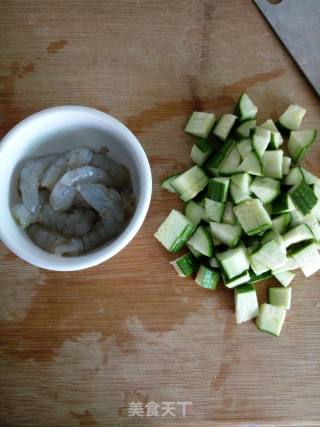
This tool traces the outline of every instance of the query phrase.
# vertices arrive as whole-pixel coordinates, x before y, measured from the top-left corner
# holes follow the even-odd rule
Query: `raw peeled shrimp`
[[[75,238],[68,242],[57,246],[54,252],[61,255],[67,255],[82,254],[98,247],[107,242],[119,234],[123,226],[120,222],[116,224],[112,223],[112,225],[108,219],[102,219],[97,222],[91,231],[80,238]]]
[[[45,171],[55,159],[55,156],[47,156],[41,158],[30,160],[27,162],[21,171],[20,178],[20,188],[22,196],[22,200],[24,205],[32,214],[36,214],[39,208],[39,182],[42,176]]]
[[[65,154],[55,155],[29,160],[20,173],[20,187],[22,195],[22,201],[13,206],[12,210],[15,218],[26,231],[35,244],[50,253],[73,256],[81,255],[98,247],[119,235],[125,225],[125,221],[133,214],[135,206],[129,172],[126,167],[109,158],[105,147],[99,154],[93,154],[92,150],[86,147],[80,147]],[[44,188],[49,190],[39,190],[39,185]],[[73,210],[68,210],[73,204]]]
[[[79,184],[77,188],[82,197],[98,212],[100,216],[116,223],[123,223],[124,219],[124,212],[122,204],[122,200],[120,194],[115,190],[111,188],[107,188],[100,184],[84,183],[86,184]]]
[[[84,254],[84,247],[83,242],[81,238],[73,238],[67,242],[59,245],[55,247],[54,253],[58,255],[67,255],[71,256],[82,255]]]
[[[68,159],[69,166],[69,170],[79,168],[83,166],[88,165],[91,161],[94,153],[93,152],[90,148],[86,147],[79,147],[70,151],[67,155]]]
[[[124,212],[121,197],[117,191],[107,188],[100,184],[94,184],[89,183],[77,186],[78,190],[85,200],[95,209],[96,209],[102,218],[97,222],[91,231],[81,237],[81,239],[74,239],[68,244],[62,244],[56,248],[56,253],[65,254],[65,255],[75,251],[75,247],[80,252],[81,248],[86,252],[96,248],[110,240],[119,234],[124,225]]]
[[[108,157],[108,150],[105,148],[100,151],[100,154],[94,154],[90,164],[93,166],[103,170],[110,178],[111,182],[110,186],[114,188],[119,191],[124,190],[130,190],[131,186],[130,175],[128,169],[123,165]]]
[[[46,170],[40,183],[41,187],[46,188],[50,190],[54,187],[55,184],[67,170],[68,168],[68,160],[64,157],[60,157]]]
[[[41,206],[48,200],[49,196],[49,194],[47,190],[41,190],[38,195],[39,199],[39,209],[36,213],[32,214],[21,201],[13,206],[12,211],[14,217],[18,222],[22,228],[25,228],[32,223],[36,222],[38,220],[38,216],[41,209]]]
[[[37,221],[37,215],[33,215],[26,207],[23,203],[18,203],[12,207],[12,213],[14,217],[22,228],[25,228],[32,223]]]
[[[96,213],[91,209],[85,209],[75,208],[70,212],[61,212],[54,209],[52,207],[48,202],[42,208],[39,213],[37,219],[39,223],[48,227],[55,231],[60,232],[63,236],[68,237],[81,236],[89,232],[92,228],[97,218]]]
[[[82,183],[102,183],[107,185],[110,184],[110,178],[100,169],[90,166],[83,166],[83,167],[76,169],[70,171],[64,174],[61,179],[57,182],[52,191],[50,197],[50,202],[53,208],[57,210],[62,211],[69,209],[73,205],[73,200],[77,192],[76,185]]]
[[[61,177],[66,173],[68,169],[73,169],[81,167],[89,164],[92,159],[93,152],[90,148],[86,147],[80,147],[73,150],[58,158],[45,172],[41,181],[41,186],[47,188],[51,190]]]
[[[36,224],[32,224],[26,229],[30,237],[36,245],[50,253],[55,253],[57,247],[66,244],[70,241],[59,233],[46,227],[42,225]],[[70,251],[70,255],[73,255],[72,251]]]
[[[124,223],[122,222],[116,222],[112,220],[106,219],[101,219],[90,232],[83,236],[82,237],[83,246],[85,253],[96,248],[107,242],[116,236],[120,233],[123,227]]]

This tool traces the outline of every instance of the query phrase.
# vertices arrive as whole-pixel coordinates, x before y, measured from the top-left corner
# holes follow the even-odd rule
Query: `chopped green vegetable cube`
[[[293,187],[290,191],[290,197],[292,201],[296,208],[300,211],[303,216],[311,212],[313,207],[317,204],[317,198],[313,191],[311,187],[306,184],[302,181],[302,182]]]
[[[306,112],[306,110],[298,105],[290,105],[286,110],[281,116],[278,121],[277,124],[280,129],[286,133],[291,130],[296,130],[299,128],[303,118]]]
[[[222,165],[219,170],[219,174],[229,176],[227,175],[232,175],[237,172],[238,172],[238,168],[241,162],[241,157],[236,145],[235,143],[234,146],[225,159]]]
[[[209,232],[208,231],[204,226],[199,226],[197,229],[188,241],[188,247],[190,247],[194,249],[204,255],[208,257],[211,257],[213,253],[213,244],[212,239]]]
[[[201,138],[207,138],[215,122],[215,118],[214,114],[210,113],[202,112],[193,112],[190,117],[184,130],[188,133]]]
[[[223,217],[225,206],[225,204],[206,198],[205,201],[205,208],[203,220],[210,221],[221,222]]]
[[[174,268],[177,272],[180,277],[187,277],[191,275],[196,271],[198,267],[198,263],[196,259],[193,255],[193,254],[189,252],[189,253],[183,255],[170,263]]]
[[[250,284],[239,286],[234,289],[235,301],[236,323],[238,324],[249,321],[254,318],[259,314],[259,310],[257,296],[255,288]]]
[[[193,146],[191,152],[191,158],[198,166],[202,166],[209,157],[213,151],[213,146],[205,139],[199,139]]]
[[[239,121],[241,122],[252,119],[255,119],[256,115],[257,115],[258,109],[254,104],[247,94],[246,92],[243,92],[240,97],[236,105],[235,110],[235,114],[239,117]]]
[[[177,174],[173,174],[167,177],[161,181],[160,186],[168,191],[172,193],[177,193],[177,191],[171,186],[171,182],[177,178],[180,174],[181,173],[175,173]]]
[[[289,153],[292,158],[292,160],[296,163],[302,159],[308,150],[315,141],[317,134],[316,128],[311,130],[303,130],[291,131],[288,143],[288,149]]]
[[[291,298],[292,288],[271,287],[270,289],[269,287],[269,302],[271,305],[279,307],[284,309],[289,310],[291,305]]]
[[[258,250],[251,255],[251,259],[263,265],[269,270],[274,270],[277,268],[282,266],[286,261],[286,254],[282,247],[274,240],[270,240],[262,245]]]
[[[228,155],[234,147],[235,143],[234,141],[230,139],[231,140],[226,140],[221,146],[217,152],[212,155],[207,162],[204,167],[207,173],[214,176],[218,174],[220,168],[224,162]]]
[[[186,204],[184,212],[185,215],[194,225],[198,225],[201,221],[204,215],[204,209],[201,205],[197,203],[192,200],[191,200]]]
[[[172,210],[169,215],[166,219],[160,226],[154,236],[168,251],[173,253],[177,252],[185,245],[188,240],[192,235],[196,229],[196,226],[187,218],[182,214],[176,210]]]
[[[272,119],[269,119],[261,125],[259,126],[262,128],[271,130],[271,134],[269,148],[272,149],[278,149],[281,144],[283,143],[283,139]]]
[[[177,178],[173,180],[170,184],[177,192],[180,196],[182,200],[186,202],[192,199],[206,187],[208,183],[208,178],[204,172],[199,166],[196,165],[191,168],[180,174]]]
[[[293,251],[292,256],[297,263],[301,269],[306,278],[317,272],[320,268],[320,257],[316,243],[307,243],[305,244],[301,244],[298,248]]]
[[[186,245],[195,258],[198,259],[202,257],[203,255],[198,251],[192,247],[188,245],[188,241],[186,244]]]
[[[238,169],[239,172],[246,172],[252,175],[261,176],[265,175],[264,174],[263,163],[259,156],[255,151],[251,151],[243,160]]]
[[[265,176],[276,179],[282,179],[283,173],[283,150],[268,150],[263,154],[262,159],[263,168]]]
[[[286,262],[280,267],[277,268],[272,271],[273,276],[274,275],[279,273],[286,272],[290,270],[294,270],[299,268],[299,266],[292,256],[287,256]]]
[[[238,137],[243,138],[248,138],[250,135],[253,128],[255,127],[256,123],[256,119],[250,119],[241,123],[237,128],[235,132]]]
[[[240,173],[233,175],[231,178],[230,193],[233,200],[235,204],[238,204],[244,201],[251,199],[250,193],[251,195],[250,185],[252,180],[251,176],[247,173]]]
[[[242,228],[237,224],[231,225],[233,224],[226,224],[214,222],[210,222],[210,226],[212,235],[223,243],[230,247],[235,247],[238,243],[242,234]]]
[[[310,228],[305,224],[300,224],[286,232],[283,236],[283,240],[285,247],[304,241],[313,239],[313,234]]]
[[[228,191],[229,187],[230,179],[225,177],[216,177],[218,178],[213,178],[209,179],[208,187],[207,192],[207,198],[223,203],[227,202]]]
[[[202,264],[199,268],[195,281],[198,285],[202,287],[207,289],[214,290],[216,289],[220,278],[220,273],[217,271],[203,265]]]
[[[290,169],[286,177],[285,175],[284,181],[283,181],[285,185],[295,185],[299,183],[304,180],[304,177],[302,172],[302,168],[298,167],[292,167],[294,168]]]
[[[213,130],[213,134],[223,141],[225,141],[227,138],[237,118],[238,117],[232,114],[224,114],[219,120],[215,126]]]
[[[260,177],[256,176],[251,185],[250,189],[261,201],[264,204],[272,202],[280,193],[280,182],[272,178],[266,177]]]
[[[272,273],[275,278],[285,287],[289,286],[293,279],[294,279],[295,275],[292,271],[282,271],[284,272],[274,273],[274,272]],[[275,304],[273,305],[278,305],[276,304]],[[270,302],[271,304],[271,301]]]
[[[252,144],[253,148],[261,158],[262,154],[263,155],[266,150],[268,145],[269,145],[271,137],[271,133],[270,130],[261,127],[257,127],[253,130],[252,139]]]
[[[256,199],[252,199],[244,202],[234,207],[234,212],[237,217],[240,224],[244,230],[246,234],[251,235],[258,234],[272,227],[272,223],[268,214],[260,200]]]
[[[286,314],[286,310],[282,308],[274,306],[270,304],[261,304],[260,307],[259,314],[257,318],[256,323],[257,327],[261,330],[267,332],[276,336],[279,336],[285,319]]]
[[[249,264],[247,256],[245,250],[240,247],[236,248],[227,250],[216,254],[216,257],[229,280],[232,279],[237,276],[238,276],[249,269]]]

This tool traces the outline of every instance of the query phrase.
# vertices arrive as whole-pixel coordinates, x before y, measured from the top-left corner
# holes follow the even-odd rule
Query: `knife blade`
[[[282,0],[277,3],[273,3],[266,0],[255,0],[255,3],[296,62],[320,97],[320,0]]]

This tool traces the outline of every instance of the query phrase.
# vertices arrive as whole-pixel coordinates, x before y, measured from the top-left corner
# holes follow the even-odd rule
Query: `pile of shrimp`
[[[52,155],[32,159],[26,162],[21,170],[19,182],[20,201],[12,207],[12,214],[21,227],[25,229],[32,240],[41,248],[51,253],[68,256],[82,255],[102,245],[117,236],[123,229],[134,212],[135,204],[129,172],[126,167],[110,158],[106,146],[97,153],[87,147],[83,146],[62,154]]]

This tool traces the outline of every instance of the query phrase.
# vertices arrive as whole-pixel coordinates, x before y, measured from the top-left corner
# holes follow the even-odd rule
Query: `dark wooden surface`
[[[231,110],[241,91],[247,90],[260,108],[259,121],[279,115],[289,103],[295,102],[309,109],[303,125],[318,127],[320,117],[319,100],[252,2],[243,0],[209,1],[191,0],[161,1],[7,0],[1,2],[0,25],[0,132],[1,136],[21,119],[34,112],[53,105],[74,104],[93,106],[114,115],[129,126],[144,146],[152,167],[154,186],[151,208],[143,227],[132,243],[115,258],[95,268],[80,273],[60,273],[48,272],[28,265],[0,245],[0,341],[1,345],[0,376],[1,393],[0,410],[0,426],[92,426],[166,425],[192,426],[279,425],[320,426],[320,373],[319,359],[320,337],[320,297],[319,274],[308,280],[299,275],[293,285],[293,303],[281,336],[275,338],[257,331],[254,323],[235,326],[232,292],[221,288],[213,293],[201,289],[190,279],[179,279],[168,262],[171,258],[154,239],[153,233],[172,207],[181,207],[176,197],[159,189],[159,180],[170,173],[188,166],[192,138],[184,134],[182,129],[188,115],[194,109],[213,110],[217,115]],[[192,415],[183,418],[180,413],[174,418],[128,417],[128,402],[193,401]],[[319,145],[315,145],[304,163],[314,172],[320,172]],[[266,284],[258,284],[260,300],[264,301]]]

